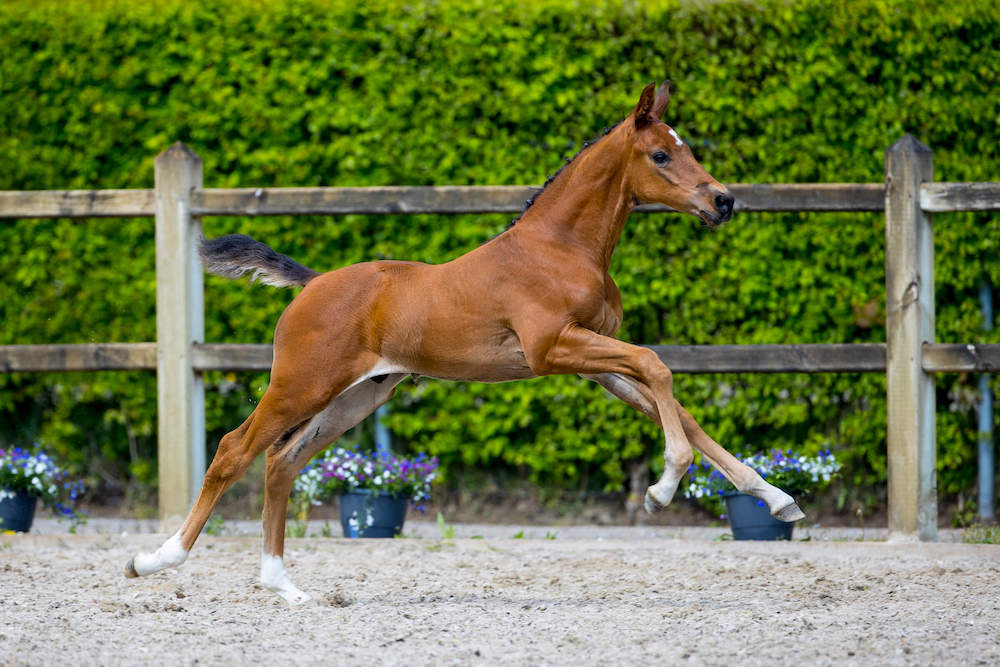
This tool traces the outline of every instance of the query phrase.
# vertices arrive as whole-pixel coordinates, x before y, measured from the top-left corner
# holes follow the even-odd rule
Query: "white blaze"
[[[677,146],[679,146],[683,145],[683,142],[673,128],[669,129],[669,134],[673,137],[675,141]]]

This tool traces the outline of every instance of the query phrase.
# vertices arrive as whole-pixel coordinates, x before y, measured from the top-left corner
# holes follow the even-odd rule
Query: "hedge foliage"
[[[178,139],[203,156],[206,187],[339,185],[539,183],[588,140],[629,112],[644,84],[670,77],[674,96],[667,120],[687,139],[706,168],[722,182],[882,181],[884,149],[908,131],[935,150],[936,180],[998,179],[1000,11],[995,3],[864,0],[846,3],[777,1],[704,3],[477,0],[412,3],[401,0],[204,1],[203,2],[6,2],[0,20],[0,189],[152,188],[154,156]],[[879,214],[792,214],[742,214],[713,234],[690,217],[636,214],[627,227],[611,270],[624,295],[625,321],[620,337],[634,342],[688,344],[869,342],[884,340],[884,221]],[[578,378],[548,378],[505,385],[406,382],[394,402],[391,424],[400,445],[438,455],[446,472],[506,470],[561,489],[621,489],[629,460],[658,467],[662,438],[651,423]],[[0,223],[1,344],[153,341],[155,296],[153,221],[139,220],[25,220]],[[738,452],[793,446],[810,454],[826,444],[846,463],[848,491],[877,499],[885,476],[885,377],[843,374],[678,376],[677,396],[721,443]],[[42,441],[112,487],[131,480],[155,484],[155,378],[147,372],[0,376],[0,443]],[[206,218],[206,235],[245,231],[318,270],[383,256],[441,262],[469,250],[503,228],[509,216]],[[977,292],[981,280],[1000,281],[996,216],[952,213],[935,217],[938,340],[998,341],[982,331]],[[266,342],[291,292],[206,278],[206,336],[209,341]],[[944,495],[971,491],[975,474],[974,376],[939,378],[939,487]],[[212,442],[248,414],[266,386],[267,374],[208,374],[208,420]]]

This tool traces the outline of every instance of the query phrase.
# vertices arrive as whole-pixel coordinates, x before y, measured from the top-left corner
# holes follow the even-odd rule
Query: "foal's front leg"
[[[692,447],[703,454],[739,491],[756,497],[768,504],[770,514],[785,522],[797,521],[805,517],[793,498],[783,491],[766,482],[758,473],[735,457],[705,433],[686,409],[675,401],[675,405],[685,433]],[[600,384],[615,396],[653,419],[657,420],[655,405],[646,399],[633,379],[616,374],[582,375]]]
[[[711,463],[725,475],[740,492],[754,496],[762,500],[768,505],[770,513],[780,521],[791,522],[803,519],[805,515],[790,495],[765,481],[756,471],[740,461],[704,432],[693,417],[678,402],[677,407],[685,432],[693,446],[707,457]]]
[[[691,448],[675,406],[671,372],[651,350],[622,342],[576,325],[569,325],[562,330],[555,342],[544,355],[533,355],[538,374],[575,373],[587,376],[612,374],[628,380],[628,384],[620,383],[618,389],[628,396],[626,401],[638,407],[661,425],[665,439],[664,459],[665,465],[661,478],[647,490],[643,505],[652,514],[670,503],[683,476],[693,460]]]

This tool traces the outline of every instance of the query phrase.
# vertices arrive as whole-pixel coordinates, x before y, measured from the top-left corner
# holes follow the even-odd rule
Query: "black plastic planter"
[[[32,525],[38,498],[26,492],[16,492],[13,498],[6,498],[0,502],[0,532],[11,531],[27,533]]]
[[[744,494],[732,493],[724,496],[727,507],[727,514],[733,534],[734,540],[791,540],[794,527],[794,523],[780,521],[770,515],[768,508],[763,502],[752,496]]]
[[[357,489],[339,496],[339,510],[343,536],[350,538],[364,537],[369,538],[392,538],[401,533],[405,519],[408,501],[407,497],[395,497],[386,492],[363,489]]]

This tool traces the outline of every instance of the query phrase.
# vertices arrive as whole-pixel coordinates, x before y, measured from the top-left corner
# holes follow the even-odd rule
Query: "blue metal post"
[[[990,374],[979,374],[980,402],[978,416],[978,514],[980,519],[990,521],[995,518],[995,473],[993,431],[993,395],[989,384]],[[990,284],[984,280],[980,288],[980,296],[985,330],[990,331],[993,327],[993,313],[992,292]]]
[[[388,405],[384,404],[376,410],[374,415],[375,425],[375,442],[376,450],[379,455],[387,455],[391,453],[391,439],[390,432],[382,420],[389,415]]]

